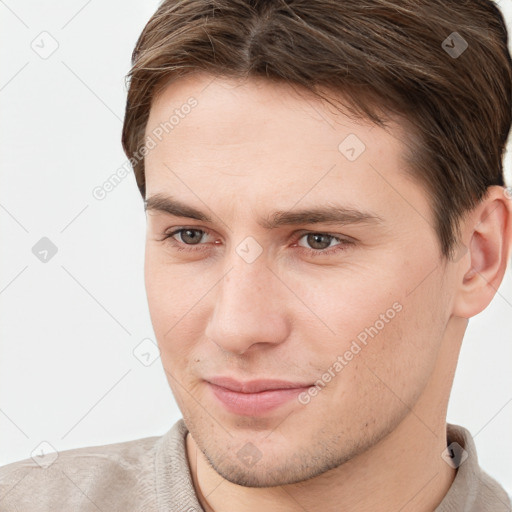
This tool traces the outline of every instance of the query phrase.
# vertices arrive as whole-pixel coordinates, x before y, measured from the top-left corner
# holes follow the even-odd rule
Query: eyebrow
[[[378,224],[384,222],[382,218],[373,212],[363,211],[341,206],[323,206],[319,207],[290,211],[275,211],[266,218],[259,218],[257,221],[260,226],[266,229],[271,230],[281,226],[307,224],[359,224],[363,223]],[[144,201],[144,211],[160,211],[174,216],[193,219],[209,223],[213,222],[212,218],[199,210],[171,197],[155,194]]]

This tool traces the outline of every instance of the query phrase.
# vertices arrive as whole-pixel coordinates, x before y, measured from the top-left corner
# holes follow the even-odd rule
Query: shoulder
[[[480,467],[474,440],[470,432],[462,426],[447,423],[447,449],[443,456],[446,462],[456,467],[456,476],[447,494],[435,512],[446,512],[454,510],[462,510],[470,512],[508,512],[512,511],[510,500],[503,487]]]
[[[3,512],[22,510],[29,512],[37,510],[57,510],[64,505],[71,510],[135,510],[135,503],[149,503],[154,493],[154,479],[153,470],[155,453],[163,437],[155,436],[119,443],[66,450],[58,453],[42,454],[0,467],[0,507]]]

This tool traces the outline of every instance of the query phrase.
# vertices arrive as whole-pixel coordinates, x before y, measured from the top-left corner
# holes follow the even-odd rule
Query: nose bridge
[[[265,343],[276,344],[282,342],[287,336],[286,312],[283,304],[280,300],[281,294],[277,289],[276,285],[278,281],[267,266],[263,257],[259,257],[250,263],[242,256],[234,252],[229,259],[229,265],[228,270],[219,284],[216,295],[212,314],[205,335],[224,350],[241,354],[257,343]]]

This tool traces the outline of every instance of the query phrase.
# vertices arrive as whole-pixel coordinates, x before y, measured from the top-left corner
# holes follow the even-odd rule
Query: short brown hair
[[[132,68],[127,76],[129,84],[122,138],[123,149],[132,163],[140,193],[145,198],[144,158],[132,159],[145,145],[145,130],[152,102],[162,86],[195,71],[205,71],[213,75],[238,79],[258,77],[285,82],[330,101],[320,90],[328,90],[348,101],[344,105],[352,114],[386,127],[385,115],[399,115],[408,125],[406,158],[412,175],[423,184],[433,207],[435,226],[443,255],[448,257],[457,239],[459,221],[463,214],[476,206],[491,185],[504,185],[503,158],[512,119],[512,63],[508,47],[508,34],[502,13],[492,0],[242,0],[164,0],[142,31],[132,55]]]

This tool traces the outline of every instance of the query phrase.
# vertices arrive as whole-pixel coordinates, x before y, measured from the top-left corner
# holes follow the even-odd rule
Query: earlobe
[[[467,255],[456,264],[460,266],[459,290],[455,298],[453,315],[469,318],[479,313],[487,307],[496,293],[504,276],[509,258],[512,240],[512,202],[504,191],[504,187],[494,186],[489,188],[487,195],[467,218],[461,227],[461,232],[468,248]]]

